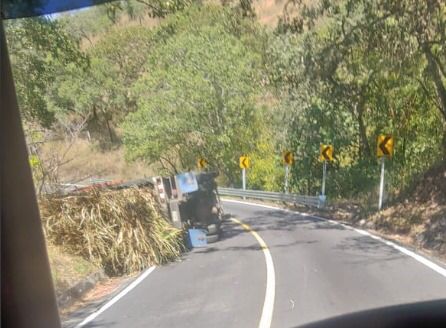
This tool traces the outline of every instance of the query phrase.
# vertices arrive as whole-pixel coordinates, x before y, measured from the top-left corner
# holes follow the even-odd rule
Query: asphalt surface
[[[231,202],[224,202],[225,211],[247,224],[261,236],[270,249],[275,271],[275,295],[272,327],[293,327],[342,314],[391,305],[446,298],[446,278],[414,259],[379,241],[342,226],[288,212]],[[205,248],[197,249],[185,255],[182,261],[157,268],[135,288],[84,327],[258,327],[265,298],[266,276],[265,258],[259,244],[252,234],[236,223],[228,222],[224,226],[224,236],[222,240]]]

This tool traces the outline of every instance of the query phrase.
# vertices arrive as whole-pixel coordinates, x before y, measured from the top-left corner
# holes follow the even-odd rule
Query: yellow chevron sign
[[[241,156],[239,160],[239,164],[240,168],[245,169],[251,168],[250,167],[250,160],[248,156]]]
[[[377,157],[380,158],[384,156],[391,157],[392,157],[393,153],[394,145],[394,138],[390,135],[379,135],[377,139]]]
[[[203,158],[199,158],[197,162],[197,166],[201,169],[202,169],[206,168],[208,164],[207,160]]]
[[[288,151],[284,152],[283,156],[283,160],[286,165],[292,165],[294,162],[294,154],[292,152]]]
[[[322,161],[332,161],[333,159],[334,148],[333,145],[327,145],[321,144],[320,147],[320,154],[319,159]]]

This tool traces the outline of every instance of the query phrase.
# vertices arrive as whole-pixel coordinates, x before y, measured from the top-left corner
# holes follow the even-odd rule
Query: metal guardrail
[[[305,196],[293,194],[289,194],[277,192],[273,192],[253,190],[247,190],[232,188],[226,188],[218,187],[218,193],[223,196],[229,196],[242,197],[256,199],[269,200],[286,202],[300,204],[310,206],[320,207],[324,205],[324,200],[317,196]]]

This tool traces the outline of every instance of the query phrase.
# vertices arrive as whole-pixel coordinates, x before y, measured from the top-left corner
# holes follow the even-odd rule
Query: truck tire
[[[208,244],[217,242],[219,239],[219,235],[217,234],[213,234],[215,235],[207,235],[207,242]]]
[[[209,235],[213,235],[218,234],[220,229],[219,225],[215,224],[211,224],[207,226],[208,234]]]

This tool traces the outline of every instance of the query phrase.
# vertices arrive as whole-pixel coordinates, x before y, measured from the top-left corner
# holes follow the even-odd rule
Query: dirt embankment
[[[404,243],[433,252],[446,259],[446,163],[442,163],[427,171],[424,175],[420,177],[392,203],[380,212],[371,212],[366,210],[359,205],[351,202],[339,202],[329,206],[323,210],[312,211],[313,213],[343,221],[375,231]]]

